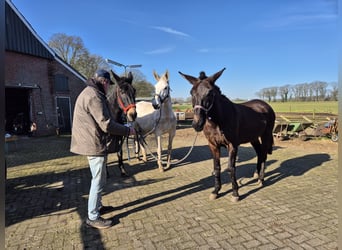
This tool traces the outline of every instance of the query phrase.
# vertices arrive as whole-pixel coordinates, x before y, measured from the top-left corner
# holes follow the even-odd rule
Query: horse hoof
[[[264,186],[263,185],[263,181],[259,180],[258,179],[257,185],[260,187]]]
[[[121,177],[124,178],[130,177],[129,176],[129,175],[125,173],[121,173]]]
[[[159,166],[159,171],[162,172],[164,172],[164,168],[162,167],[160,168]]]
[[[217,199],[217,197],[218,195],[213,193],[211,195],[210,193],[209,200],[213,200]]]
[[[253,176],[253,178],[257,179],[259,177],[258,173],[255,172]]]
[[[239,197],[237,196],[232,196],[231,199],[231,201],[235,203],[239,201]]]
[[[169,165],[165,167],[162,169],[166,170],[170,169],[171,166]]]

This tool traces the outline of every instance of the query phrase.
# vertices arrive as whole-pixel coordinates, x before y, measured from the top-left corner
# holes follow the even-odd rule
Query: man
[[[88,79],[86,88],[81,92],[76,101],[73,119],[71,146],[70,151],[74,153],[87,156],[92,177],[89,194],[88,207],[88,217],[86,221],[87,225],[100,229],[107,228],[112,226],[112,221],[101,217],[101,213],[106,207],[102,206],[101,197],[101,193],[106,182],[106,168],[108,151],[107,146],[110,135],[114,135],[127,136],[136,134],[134,129],[127,127],[116,122],[112,117],[106,95],[110,84],[114,84],[110,78],[110,74],[106,70],[100,69],[95,74],[93,78]]]

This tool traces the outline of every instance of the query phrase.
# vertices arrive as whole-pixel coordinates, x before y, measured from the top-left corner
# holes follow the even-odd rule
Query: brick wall
[[[58,125],[56,105],[56,96],[60,95],[64,97],[70,97],[71,111],[72,113],[76,98],[85,86],[82,80],[77,77],[63,65],[56,61],[8,51],[5,51],[5,86],[17,86],[20,84],[23,86],[32,86],[37,88],[29,89],[30,97],[30,113],[31,121],[35,122],[37,126],[37,129],[35,133],[38,136],[55,134]],[[54,93],[54,80],[56,74],[62,74],[68,77],[70,91],[67,93]]]

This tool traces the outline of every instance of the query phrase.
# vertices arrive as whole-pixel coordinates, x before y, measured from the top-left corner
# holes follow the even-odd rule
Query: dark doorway
[[[30,130],[30,108],[29,97],[30,89],[22,88],[5,88],[5,103],[6,107],[5,124],[5,128],[6,132],[13,134],[28,134]]]
[[[59,132],[63,133],[67,133],[71,132],[71,116],[70,105],[70,101],[69,97],[57,97],[57,104],[58,122]]]

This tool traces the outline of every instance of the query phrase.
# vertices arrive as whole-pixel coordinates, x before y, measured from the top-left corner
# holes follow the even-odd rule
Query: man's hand
[[[130,129],[129,135],[136,135],[136,132],[134,128],[133,127],[129,127]]]
[[[127,127],[130,129],[129,132],[129,136],[132,135],[136,135],[136,132],[133,126],[132,127],[132,123],[127,123],[123,125]]]

